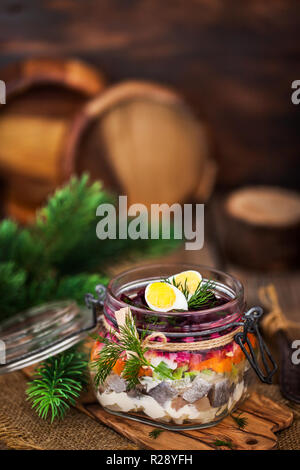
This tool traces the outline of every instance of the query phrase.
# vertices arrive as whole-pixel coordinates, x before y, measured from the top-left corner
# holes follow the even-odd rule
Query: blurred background
[[[238,276],[245,284],[249,303],[258,302],[258,287],[274,284],[287,318],[298,321],[299,285],[299,224],[300,218],[299,179],[299,108],[291,103],[291,83],[300,77],[300,48],[296,39],[299,28],[299,5],[296,0],[280,1],[192,0],[188,3],[178,0],[160,2],[156,0],[129,1],[121,0],[3,0],[0,5],[1,79],[7,83],[7,103],[0,108],[0,167],[2,215],[16,219],[20,224],[28,224],[34,219],[37,208],[44,204],[51,193],[75,174],[89,173],[93,180],[103,180],[105,188],[129,196],[129,203],[178,202],[204,202],[206,206],[206,235],[204,249],[197,253],[181,250],[171,255],[171,259],[216,265]]]
[[[300,6],[298,0],[130,0],[0,0],[0,79],[6,82],[6,104],[0,104],[0,218],[0,317],[6,318],[31,306],[67,297],[82,303],[86,292],[93,292],[94,286],[131,265],[154,262],[141,255],[152,253],[156,259],[214,266],[232,274],[243,282],[248,307],[261,304],[268,315],[260,327],[281,369],[276,377],[286,404],[295,408],[295,433],[286,438],[285,448],[299,448],[299,408],[291,403],[300,403],[300,368],[291,362],[291,341],[300,338],[299,306],[300,302],[300,198],[299,194],[300,154],[300,107],[291,103],[292,82],[300,78],[300,48],[299,44]],[[105,243],[96,239],[96,208],[100,201],[111,200],[107,192],[128,195],[128,203],[205,203],[205,244],[200,251],[186,251],[181,243],[152,247],[152,242],[111,240]],[[58,187],[66,185],[72,176],[88,173],[92,181],[103,181],[103,188],[87,186],[86,180],[78,180],[53,198],[37,221],[36,214]],[[23,387],[19,387],[20,399],[11,407],[10,416],[22,416],[25,402]],[[279,393],[277,387],[261,386],[261,393]],[[7,390],[19,389],[8,373]]]

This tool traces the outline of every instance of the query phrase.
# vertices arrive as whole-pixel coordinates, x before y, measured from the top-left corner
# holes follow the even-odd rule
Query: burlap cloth
[[[100,449],[104,450],[137,449],[137,447],[125,438],[119,435],[112,430],[102,425],[86,415],[77,410],[72,408],[63,421],[57,421],[52,424],[39,418],[37,414],[31,409],[31,405],[26,400],[25,392],[27,380],[22,372],[15,372],[0,377],[0,442],[4,443],[8,448],[20,449],[65,450],[81,449],[94,450]]]
[[[52,424],[39,418],[25,399],[26,379],[22,372],[16,372],[0,377],[0,448],[29,449],[40,449],[44,450],[57,449],[65,450],[82,449],[92,450],[96,449],[111,450],[126,449],[130,450],[139,448],[125,438],[76,409],[72,409],[63,421],[57,421]],[[294,412],[294,422],[291,427],[278,433],[278,449],[300,449],[300,406],[293,404],[281,396],[277,385],[258,385],[258,392],[267,396],[292,408]]]

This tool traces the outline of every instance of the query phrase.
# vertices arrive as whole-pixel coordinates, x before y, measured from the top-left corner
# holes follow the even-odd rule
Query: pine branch
[[[96,236],[96,209],[102,203],[113,203],[114,199],[106,192],[102,190],[101,184],[97,182],[89,185],[89,179],[87,175],[83,175],[80,179],[73,177],[69,184],[55,192],[54,196],[49,199],[47,206],[38,213],[36,224],[33,231],[34,236],[42,240],[47,249],[46,255],[50,264],[55,267],[59,272],[66,273],[71,273],[76,271],[77,266],[81,271],[85,269],[95,257],[99,260],[97,253],[92,251],[95,246],[90,245],[92,240],[98,241],[98,248],[100,243]],[[78,259],[80,263],[78,266]]]
[[[29,401],[32,403],[32,407],[41,418],[45,419],[50,415],[51,423],[57,418],[63,418],[72,404],[74,406],[82,391],[87,383],[87,362],[85,354],[74,348],[58,355],[50,358],[43,362],[36,371],[36,375],[28,385],[26,392]]]
[[[48,273],[43,279],[38,280],[34,280],[27,286],[27,303],[32,306],[51,301],[58,300],[75,300],[80,305],[84,304],[85,294],[88,292],[92,292],[97,284],[107,285],[108,281],[108,277],[95,274],[84,273],[72,276],[67,276],[60,279]]]
[[[47,206],[39,213],[36,228],[34,232],[37,238],[42,240],[47,249],[47,256],[52,265],[63,275],[76,273],[97,268],[100,264],[102,269],[123,258],[128,258],[138,255],[157,256],[173,249],[181,244],[181,240],[175,240],[171,232],[171,240],[150,240],[130,240],[132,239],[99,240],[96,235],[96,225],[98,221],[96,217],[96,208],[103,203],[115,203],[113,196],[103,190],[100,183],[88,184],[88,176],[84,175],[81,179],[73,178],[67,186],[57,191],[49,201]]]
[[[26,280],[27,276],[24,270],[20,269],[12,262],[7,262],[3,263],[0,263],[0,305],[2,306],[0,312],[0,319],[3,320],[10,316],[17,311],[21,310],[24,304],[25,299],[26,295]]]
[[[69,298],[82,303],[86,292],[93,291],[96,284],[108,282],[106,276],[85,274],[94,269],[103,273],[108,265],[115,261],[137,255],[158,255],[178,246],[179,240],[99,240],[96,236],[96,208],[103,202],[114,202],[113,197],[101,188],[100,183],[89,184],[88,175],[78,178],[73,178],[68,185],[56,191],[44,209],[39,212],[36,223],[28,228],[21,228],[15,223],[7,219],[0,223],[0,283],[0,295],[0,320],[20,311],[51,300]]]

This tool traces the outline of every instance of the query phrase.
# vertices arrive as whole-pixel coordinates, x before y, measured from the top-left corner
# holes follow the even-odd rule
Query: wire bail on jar
[[[88,292],[85,296],[85,301],[86,305],[89,309],[93,308],[94,315],[96,316],[99,321],[99,309],[102,314],[101,309],[103,308],[106,295],[106,290],[107,290],[105,286],[101,284],[98,284],[95,288],[96,293],[98,294],[98,298],[95,298],[93,294],[89,293]]]
[[[242,321],[229,323],[225,326],[215,327],[198,333],[197,336],[206,336],[210,334],[221,332],[228,329],[235,328],[235,330],[219,338],[215,338],[207,340],[188,343],[168,343],[166,338],[168,334],[155,331],[146,338],[147,343],[154,349],[183,350],[212,349],[228,343],[233,340],[239,345],[251,366],[261,381],[268,384],[272,384],[272,378],[278,368],[274,359],[259,331],[258,322],[263,314],[263,310],[260,306],[256,306],[249,309],[242,317]],[[96,286],[95,290],[98,295],[98,300],[90,293],[86,294],[85,299],[88,308],[92,308],[96,312],[103,308],[106,291],[106,287],[100,284]],[[253,347],[247,333],[253,333],[257,339],[263,367],[260,366]],[[111,316],[109,319],[117,330],[118,324]],[[156,344],[155,337],[160,337],[163,341]],[[107,328],[113,329],[109,324]]]
[[[258,322],[263,313],[263,309],[258,306],[249,309],[244,315],[243,332],[240,332],[235,335],[235,340],[242,350],[250,364],[262,382],[271,384],[273,375],[276,373],[278,367],[259,331]],[[254,334],[258,340],[259,348],[264,369],[261,368],[259,364],[252,345],[248,337],[248,333]],[[249,351],[245,348],[245,343],[248,347]],[[268,361],[270,362],[272,367],[270,368]]]

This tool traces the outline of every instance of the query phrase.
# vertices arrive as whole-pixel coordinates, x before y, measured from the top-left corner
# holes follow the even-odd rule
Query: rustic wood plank
[[[97,404],[85,405],[80,409],[91,415],[116,431],[130,439],[137,444],[151,449],[162,450],[174,450],[213,449],[217,447],[213,444],[215,440],[230,441],[235,449],[242,450],[266,450],[276,448],[277,439],[273,431],[279,431],[291,425],[293,419],[293,415],[292,411],[266,397],[255,393],[237,410],[243,412],[243,417],[247,418],[247,426],[243,429],[239,429],[237,425],[231,416],[226,417],[222,422],[213,427],[200,430],[165,431],[156,439],[150,438],[149,434],[155,427],[110,414]]]
[[[258,430],[250,432],[247,425],[247,430],[237,429],[236,425],[232,424],[232,418],[228,417],[220,424],[214,427],[202,430],[198,430],[183,432],[184,435],[192,436],[196,438],[206,441],[210,438],[213,443],[216,439],[224,441],[228,441],[232,443],[234,449],[243,450],[268,450],[276,448],[277,443],[276,436],[272,433],[270,433],[270,425],[263,421],[256,418],[254,420],[254,427]],[[248,419],[249,415],[245,412],[242,416]]]
[[[293,415],[292,411],[283,405],[275,402],[269,398],[255,393],[251,396],[251,400],[249,400],[240,406],[240,409],[248,412],[254,415],[262,418],[272,423],[272,431],[277,432],[277,431],[285,429],[291,425],[293,420]]]
[[[149,434],[155,427],[146,425],[142,423],[112,415],[104,410],[98,405],[90,405],[85,408],[102,422],[128,438],[137,444],[144,446],[147,448],[155,450],[206,450],[211,450],[213,447],[200,440],[185,436],[175,432],[165,431],[155,439],[151,438]]]

